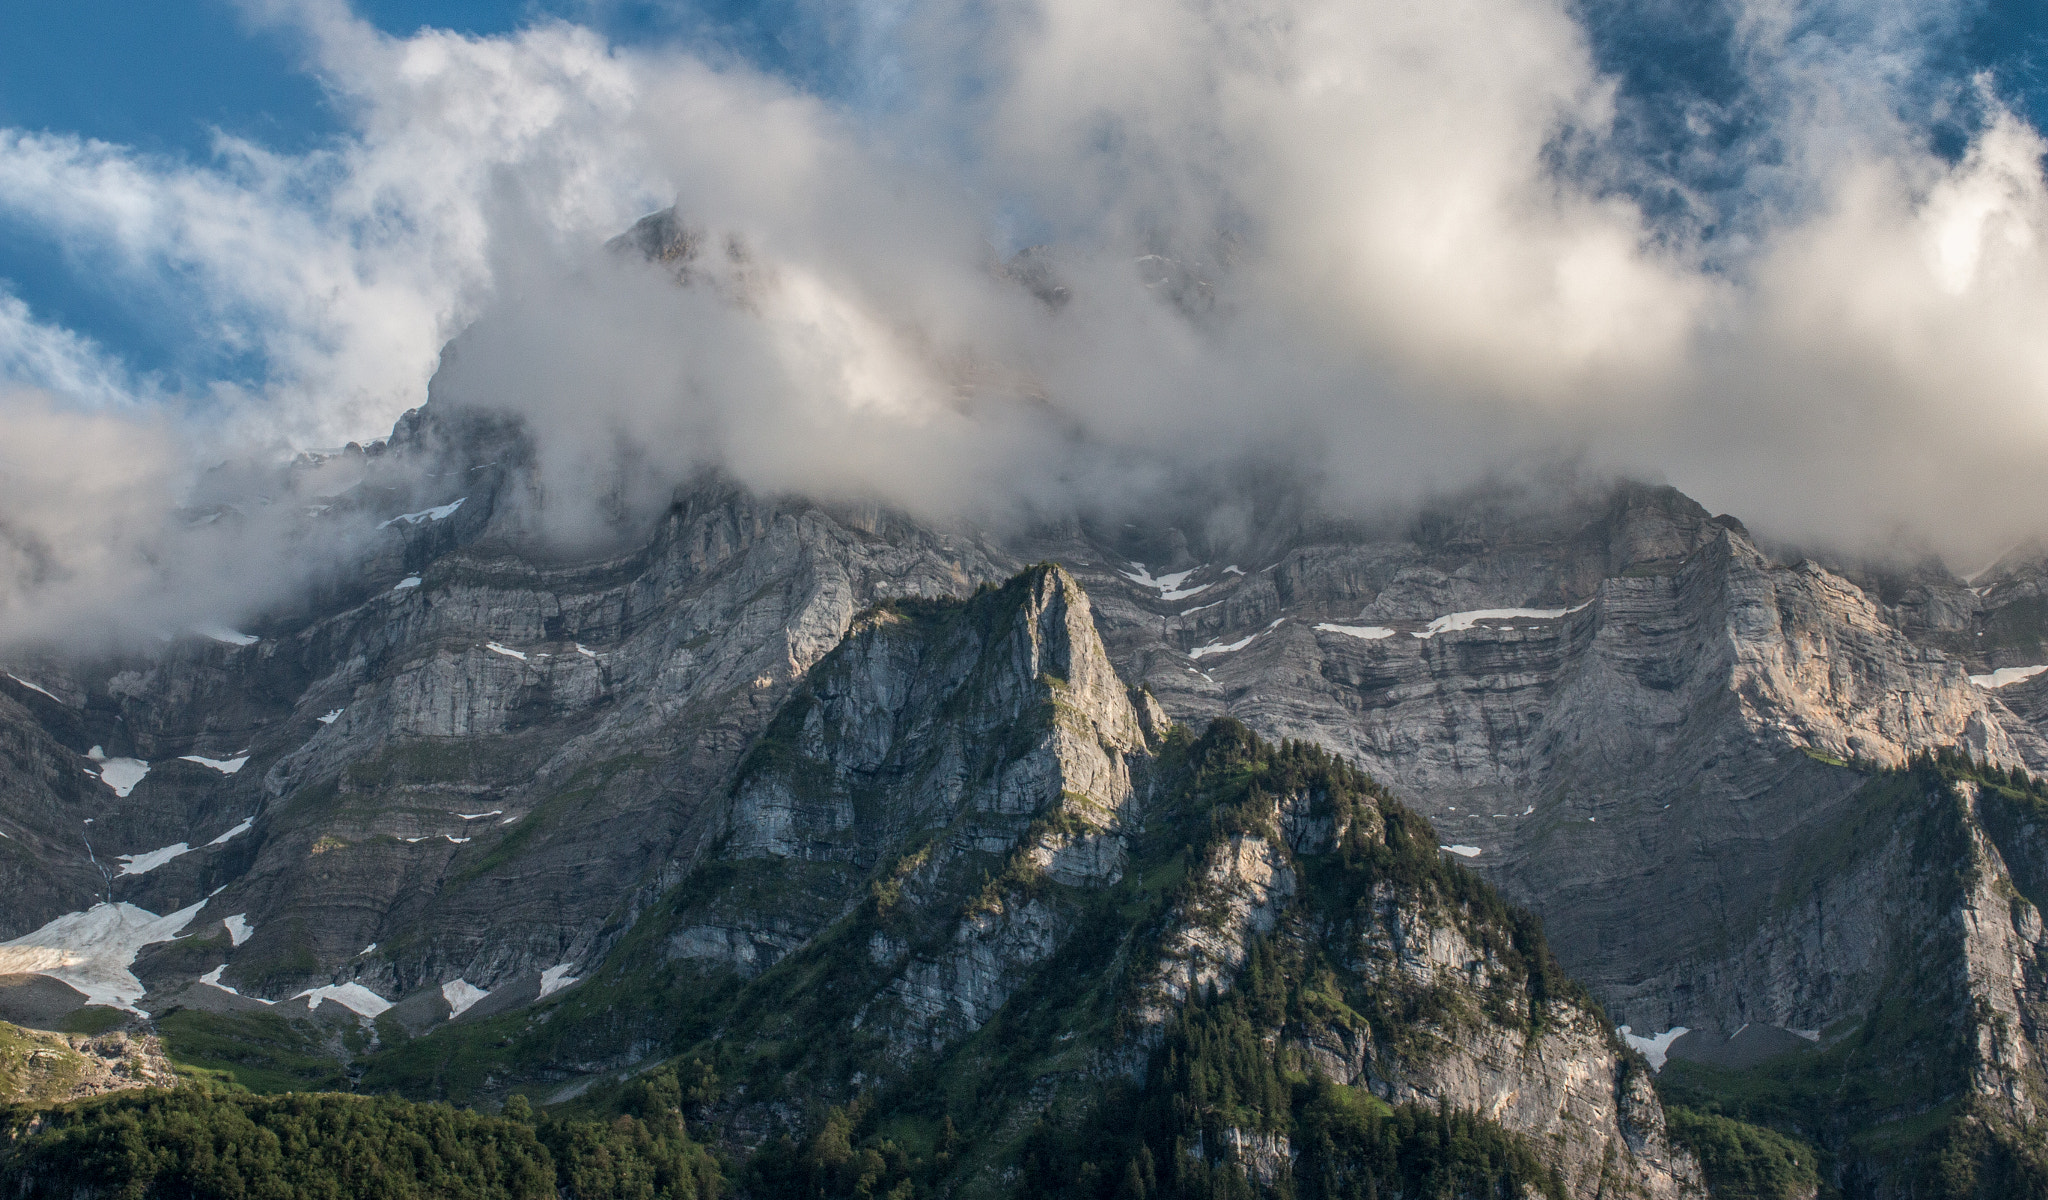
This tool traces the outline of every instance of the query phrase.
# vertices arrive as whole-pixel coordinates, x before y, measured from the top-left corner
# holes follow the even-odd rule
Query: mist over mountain
[[[276,577],[210,594],[165,564],[209,551],[140,555],[80,530],[172,530],[212,467],[381,437],[436,384],[437,402],[516,416],[533,435],[537,529],[570,546],[629,512],[648,520],[692,471],[713,466],[759,488],[882,501],[934,519],[996,521],[1147,503],[1163,491],[1267,468],[1313,482],[1320,504],[1361,515],[1397,513],[1490,478],[1577,471],[1670,481],[1769,534],[1870,555],[1902,543],[1971,571],[2039,529],[2047,187],[2016,79],[1957,67],[1977,14],[1968,5],[1789,14],[1742,3],[1695,15],[1498,0],[1392,13],[1318,2],[1209,9],[1149,0],[1110,20],[1060,2],[992,14],[938,2],[854,15],[840,79],[869,72],[865,89],[772,72],[701,41],[625,47],[558,20],[495,36],[381,33],[340,4],[249,6],[246,19],[295,39],[350,128],[296,156],[222,137],[210,162],[180,162],[60,134],[10,130],[0,146],[0,211],[66,251],[102,287],[187,312],[194,345],[231,349],[238,371],[153,373],[9,296],[0,323],[11,444],[49,436],[109,447],[58,473],[9,455],[7,629],[47,634],[76,594],[92,595],[100,624],[141,633],[212,606],[222,618],[296,587],[314,565],[267,533],[236,552]],[[646,213],[674,207],[685,257],[655,264],[600,249]]]

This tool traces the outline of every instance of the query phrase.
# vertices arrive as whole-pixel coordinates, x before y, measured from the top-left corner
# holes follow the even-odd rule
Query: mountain
[[[603,1109],[636,1071],[702,1068],[692,1123],[728,1155],[832,1172],[830,1138],[896,1146],[917,1186],[1015,1186],[1030,1162],[1085,1158],[1113,1182],[1194,1163],[1292,1189],[1345,1145],[1392,1145],[1373,1178],[1431,1166],[1405,1139],[1463,1137],[1514,1186],[1674,1195],[1783,1160],[1852,1195],[1953,1194],[2026,1174],[2042,1084],[2034,1009],[2041,992],[2032,773],[2048,768],[2042,557],[2019,551],[1974,581],[1776,551],[1672,490],[1627,484],[1542,496],[1479,492],[1388,528],[1274,503],[1216,535],[1183,516],[996,531],[938,527],[883,509],[761,495],[708,475],[605,558],[565,560],[527,534],[523,434],[497,421],[428,406],[352,460],[364,482],[322,509],[384,521],[370,547],[304,599],[250,624],[111,659],[20,649],[0,684],[0,1017],[44,1029],[112,1008],[182,1061],[254,1084]],[[1132,1115],[1116,1139],[1080,1144],[1092,1112]],[[1690,1152],[1671,1148],[1653,1083],[1675,1102]],[[1957,1161],[1944,1193],[1912,1180]],[[1225,1075],[1258,1099],[1215,1099]]]

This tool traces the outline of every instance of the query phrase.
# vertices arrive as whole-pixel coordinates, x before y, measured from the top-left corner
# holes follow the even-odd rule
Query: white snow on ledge
[[[186,842],[179,842],[167,847],[137,855],[122,855],[118,856],[123,865],[118,876],[141,875],[191,851],[191,847]]]
[[[249,923],[245,914],[235,914],[223,919],[223,923],[229,934],[232,947],[238,947],[246,942],[253,934],[253,928]]]
[[[1482,849],[1478,847],[1464,844],[1440,845],[1438,849],[1466,858],[1473,858],[1482,854]]]
[[[309,998],[309,1010],[316,1010],[322,1002],[330,1000],[362,1016],[373,1018],[390,1009],[393,1005],[360,983],[339,984],[304,990],[291,999]]]
[[[1486,609],[1449,614],[1432,620],[1424,631],[1412,633],[1413,638],[1427,639],[1439,633],[1469,630],[1480,621],[1522,619],[1552,620],[1584,610],[1592,603],[1591,599],[1572,607],[1560,609],[1534,609],[1520,608]]]
[[[1132,561],[1129,565],[1136,571],[1118,571],[1119,574],[1140,586],[1157,590],[1161,599],[1167,601],[1179,600],[1196,595],[1215,585],[1207,584],[1182,590],[1179,585],[1201,568],[1195,568],[1155,578],[1143,564]]]
[[[444,999],[451,1007],[450,1019],[460,1016],[476,1003],[488,995],[488,991],[475,987],[462,978],[442,984],[441,992]]]
[[[1286,620],[1284,616],[1271,623],[1266,629],[1253,633],[1234,643],[1213,643],[1192,649],[1188,653],[1189,658],[1198,660],[1204,657],[1219,654],[1235,652],[1243,649],[1258,637],[1270,631]]]
[[[9,672],[6,677],[23,687],[43,695],[56,702],[63,704],[62,700],[46,689]]]
[[[420,576],[408,576],[397,583],[391,590],[395,592],[420,587],[423,581]]]
[[[315,719],[324,725],[332,725],[344,712],[344,708],[336,708],[321,716]]]
[[[494,653],[517,659],[523,662],[529,658],[526,653],[503,645],[495,641],[486,643],[485,648]]]
[[[198,755],[179,756],[181,761],[193,762],[217,771],[224,775],[232,775],[239,771],[249,760],[249,756],[245,755],[226,760],[210,758]]]
[[[247,646],[257,643],[260,639],[254,635],[245,634],[223,626],[211,625],[196,627],[194,632],[215,641],[236,646]]]
[[[566,988],[578,982],[578,978],[569,974],[574,964],[564,963],[547,969],[542,973],[539,996],[543,998],[555,992]]]
[[[139,759],[120,757],[108,758],[101,746],[95,745],[88,752],[87,757],[100,765],[99,777],[112,789],[118,797],[126,798],[148,773],[150,764]]]
[[[1326,622],[1317,624],[1314,628],[1319,631],[1330,632],[1365,640],[1378,640],[1392,637],[1396,631],[1390,628],[1373,626],[1352,626]]]
[[[386,528],[400,521],[412,525],[442,520],[452,516],[466,500],[466,496],[447,504],[411,513],[401,514],[379,524],[378,529]]]
[[[2048,664],[2023,667],[2010,667],[2000,668],[1988,674],[1974,675],[1969,676],[1969,682],[1981,688],[1994,690],[2024,681],[2048,671]]]
[[[241,996],[238,990],[219,981],[227,964],[223,964],[199,977],[198,982],[230,994]],[[275,1001],[258,997],[243,997],[247,999],[254,999],[265,1005],[275,1005]]]
[[[1643,1037],[1634,1034],[1629,1025],[1621,1025],[1617,1030],[1629,1046],[1641,1053],[1648,1059],[1654,1070],[1660,1072],[1665,1063],[1670,1046],[1680,1037],[1689,1032],[1687,1027],[1677,1026],[1651,1037]]]
[[[0,944],[0,974],[31,973],[47,975],[68,984],[85,994],[88,1002],[132,1011],[146,989],[129,969],[141,947],[173,939],[207,902],[203,900],[163,917],[129,903],[99,904],[88,910],[67,914],[20,938]]]

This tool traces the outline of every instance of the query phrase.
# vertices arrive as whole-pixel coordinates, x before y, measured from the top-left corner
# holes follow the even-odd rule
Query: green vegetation
[[[1695,1153],[1707,1182],[1717,1200],[1802,1200],[1818,1193],[1819,1181],[1817,1154],[1810,1146],[1781,1134],[1715,1114],[1698,1113],[1675,1105],[1665,1111],[1672,1137]]]
[[[63,1032],[88,1036],[96,1036],[119,1028],[126,1024],[130,1018],[126,1012],[106,1005],[86,1005],[69,1014],[63,1019]]]
[[[496,1118],[444,1105],[331,1094],[260,1095],[204,1085],[126,1093],[54,1108],[0,1107],[0,1170],[15,1197],[70,1197],[85,1191],[126,1200],[160,1195],[222,1200],[286,1197],[316,1200],[557,1200],[714,1200],[720,1193],[720,1170],[714,1157],[687,1135],[672,1074],[667,1089],[642,1087],[639,1110],[605,1122],[569,1122],[540,1117],[520,1098]]]
[[[307,1022],[294,1022],[275,1012],[222,1014],[180,1008],[156,1022],[168,1058],[177,1066],[225,1079],[256,1093],[273,1093],[343,1089],[348,1086],[347,1074]]]
[[[66,1096],[83,1073],[83,1059],[61,1036],[25,1029],[0,1021],[0,1100],[48,1100]]]

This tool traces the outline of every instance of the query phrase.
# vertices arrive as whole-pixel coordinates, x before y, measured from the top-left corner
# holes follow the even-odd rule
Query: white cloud
[[[21,299],[0,289],[0,379],[69,396],[91,407],[125,403],[135,398],[138,388],[121,364],[91,340],[62,327],[39,321]]]
[[[0,296],[0,372],[69,401],[13,401],[1,420],[42,438],[75,408],[142,393],[126,424],[94,428],[145,469],[32,482],[84,497],[68,507],[10,495],[43,545],[73,545],[67,578],[133,571],[134,512],[173,501],[190,473],[164,448],[219,439],[327,444],[376,434],[422,398],[445,339],[467,329],[442,380],[447,400],[518,413],[535,431],[538,462],[527,513],[574,540],[660,503],[683,472],[715,461],[761,487],[884,497],[938,515],[1128,494],[1250,454],[1293,459],[1357,503],[1409,498],[1545,453],[1664,476],[1759,524],[1802,536],[1869,537],[1915,523],[1965,555],[2034,528],[2048,427],[2042,142],[1986,94],[1956,93],[1988,116],[1961,159],[1934,156],[1905,96],[1933,92],[1920,49],[1954,12],[1881,5],[1850,35],[1765,0],[1741,7],[1735,50],[1759,133],[1728,151],[1737,194],[1712,200],[1729,235],[1656,227],[1617,184],[1657,171],[1615,132],[1616,93],[1563,0],[1474,0],[1367,10],[1335,0],[1136,0],[1115,7],[1043,0],[986,13],[959,0],[921,0],[889,15],[889,100],[852,115],[771,77],[669,51],[625,51],[561,22],[492,38],[382,35],[335,3],[253,7],[300,30],[353,132],[298,157],[223,138],[209,163],[168,161],[58,134],[0,133],[0,207],[60,238],[107,283],[184,307],[195,338],[269,363],[262,386],[163,401],[98,348]],[[701,234],[688,285],[594,247],[673,195]],[[991,267],[1018,241],[1043,239],[1071,301],[1055,314]],[[16,548],[16,581],[37,557]]]

